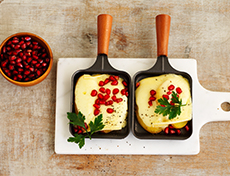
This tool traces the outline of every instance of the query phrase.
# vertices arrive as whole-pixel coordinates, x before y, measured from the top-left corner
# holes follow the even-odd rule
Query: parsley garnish
[[[91,139],[92,134],[103,129],[105,125],[103,124],[102,119],[102,114],[101,114],[97,117],[94,120],[94,122],[90,121],[89,125],[90,129],[90,131],[87,130],[84,123],[85,119],[85,117],[80,111],[78,114],[74,113],[67,112],[67,117],[70,121],[70,124],[83,127],[86,132],[86,135],[78,134],[73,135],[76,137],[69,137],[67,141],[70,142],[74,142],[79,145],[80,150],[85,144],[85,138],[88,137]]]
[[[182,105],[182,99],[179,100],[178,96],[177,96],[178,94],[173,91],[172,94],[171,103],[164,97],[160,99],[158,99],[158,102],[161,104],[157,106],[155,110],[155,113],[159,114],[163,114],[161,115],[165,116],[169,115],[169,120],[170,120],[176,117],[176,116],[181,114],[181,106],[185,106],[187,104]]]

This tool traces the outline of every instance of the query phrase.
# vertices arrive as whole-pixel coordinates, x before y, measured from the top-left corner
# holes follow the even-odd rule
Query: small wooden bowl
[[[27,36],[31,37],[32,40],[36,41],[44,48],[45,48],[48,55],[47,58],[49,58],[49,65],[46,71],[39,77],[33,80],[25,82],[21,81],[16,81],[12,79],[5,74],[0,66],[0,72],[3,76],[6,79],[10,82],[16,85],[21,86],[32,86],[37,84],[44,80],[47,77],[51,70],[53,63],[53,56],[52,51],[50,47],[46,41],[37,35],[36,35],[32,33],[24,32],[20,32],[22,33],[17,33],[10,36],[4,40],[0,46],[0,56],[2,53],[2,49],[8,41],[14,37],[18,37]],[[1,59],[0,61],[0,65],[1,65]]]

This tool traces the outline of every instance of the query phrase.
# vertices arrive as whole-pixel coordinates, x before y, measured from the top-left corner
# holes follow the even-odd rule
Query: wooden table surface
[[[13,33],[22,32],[32,32],[44,38],[51,46],[54,56],[54,63],[50,74],[45,80],[36,86],[28,87],[21,87],[13,85],[0,76],[0,175],[18,175],[22,176],[39,175],[139,175],[230,175],[230,122],[215,122],[206,124],[200,131],[200,154],[192,156],[127,155],[58,155],[54,153],[55,112],[56,94],[56,75],[58,58],[69,57],[95,57],[97,49],[97,30],[96,17],[102,13],[110,13],[113,17],[113,23],[109,53],[109,57],[122,58],[156,58],[155,16],[161,13],[169,14],[172,18],[169,45],[169,58],[193,58],[197,60],[198,66],[198,77],[202,86],[209,90],[228,92],[230,87],[230,19],[230,2],[226,0],[211,0],[207,1],[199,0],[190,1],[186,0],[171,1],[163,0],[125,0],[107,1],[99,0],[95,1],[73,0],[0,0],[0,42]],[[225,98],[229,100],[230,96]]]

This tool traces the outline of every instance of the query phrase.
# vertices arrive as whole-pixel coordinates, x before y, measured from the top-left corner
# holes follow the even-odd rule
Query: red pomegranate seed
[[[40,66],[40,63],[38,63],[34,66],[37,68],[41,67]]]
[[[168,90],[167,95],[171,95],[171,93],[173,92],[169,91]]]
[[[17,81],[16,80],[18,79],[16,75],[14,77],[13,75],[13,80]]]
[[[169,100],[169,96],[167,95],[163,95],[162,97],[167,99],[168,100]]]
[[[46,63],[42,63],[42,67],[46,67],[48,65]]]
[[[41,75],[41,71],[39,70],[37,70],[36,74],[37,72],[37,76],[40,76]]]
[[[23,65],[21,63],[17,63],[17,66],[23,68]]]
[[[98,93],[98,98],[101,100],[105,99],[104,98],[104,96],[100,93],[99,95]]]
[[[111,97],[107,94],[106,94],[103,99],[105,101],[109,99]]]
[[[26,44],[24,42],[21,46],[21,49],[24,49],[22,50],[26,49]]]
[[[164,130],[165,135],[166,134],[169,134],[169,127],[166,127]]]
[[[175,86],[171,84],[168,88],[168,90],[172,90],[176,87]]]
[[[111,91],[111,90],[107,88],[106,91],[105,89],[106,94],[110,95]]]
[[[20,42],[19,41],[18,39],[14,39],[13,41],[12,39],[12,43],[16,44]]]
[[[38,59],[38,61],[40,64],[44,62],[43,61],[42,59]]]
[[[73,128],[74,132],[77,133],[78,133],[78,129],[77,128]]]
[[[189,126],[187,124],[185,127],[186,132],[187,131],[189,131]]]
[[[27,75],[31,74],[30,73],[30,71],[29,70],[25,70],[24,74]]]
[[[39,57],[35,55],[32,56],[32,57],[37,60],[38,60]]]
[[[31,40],[31,37],[27,36],[23,39],[25,39],[27,41]]]
[[[39,48],[37,47],[39,46],[35,45],[33,46],[33,50],[35,50]]]
[[[124,100],[121,98],[119,98],[115,101],[118,103],[122,102]]]
[[[171,129],[173,129],[175,128],[171,125],[167,126]]]
[[[118,100],[117,99],[115,95],[113,96],[112,97],[113,102],[114,101]]]
[[[12,43],[11,39],[10,41],[8,41],[7,45],[11,45]]]
[[[175,134],[177,132],[173,129],[172,128],[169,132],[171,133],[169,134]]]
[[[14,49],[19,49],[20,47],[19,43],[18,45],[15,46]]]
[[[113,89],[113,93],[114,95],[118,93],[119,93],[119,89],[118,88],[114,88],[116,89]]]
[[[176,90],[177,93],[180,94],[182,93],[182,91],[180,87],[177,87]]]
[[[156,95],[156,91],[155,90],[151,90],[150,93],[151,97],[152,96]]]
[[[99,84],[99,86],[104,86],[104,82],[102,81],[100,81]],[[44,64],[44,63],[43,62],[43,64]]]
[[[8,59],[12,60],[16,60],[16,57],[14,56],[12,56]]]
[[[156,100],[156,97],[150,97],[149,100],[154,101]]]
[[[170,105],[174,106],[175,104],[175,102],[174,104],[171,100],[170,103]]]
[[[127,90],[125,94],[126,96],[127,98],[129,94]]]
[[[152,101],[150,101],[152,100],[148,101],[148,103],[151,107],[152,105]]]
[[[100,105],[96,104],[92,105],[97,109],[101,108],[100,107]]]
[[[2,50],[3,53],[6,53],[6,47],[4,46]]]
[[[97,99],[95,100],[95,104],[100,105],[100,101],[101,100]]]
[[[9,70],[13,70],[14,68],[14,66],[13,65],[9,65]]]
[[[32,44],[37,45],[38,45],[38,42],[34,41],[33,40]]]
[[[111,85],[118,85],[118,81],[117,80],[113,80],[115,81],[112,81]]]
[[[9,46],[5,48],[9,51],[11,50],[11,47],[10,48]]]
[[[104,86],[105,85],[111,81],[107,78],[106,78],[104,82]]]
[[[21,62],[22,60],[23,59],[20,58],[16,59],[16,62]]]
[[[23,71],[23,68],[18,68],[18,71],[21,72]]]
[[[127,83],[124,81],[122,81],[122,84],[126,87],[127,87]]]
[[[1,67],[6,67],[6,66],[8,62],[7,60],[5,61],[3,61],[1,65],[3,66]]]
[[[33,69],[35,68],[31,67],[28,69],[32,72],[35,70]]]
[[[34,74],[30,74],[29,77],[32,78],[35,76]]]
[[[105,103],[105,101],[103,100],[98,101],[100,102],[100,104],[104,105]]]
[[[114,81],[116,81],[116,78],[114,76],[110,75],[109,78],[109,80]]]
[[[32,43],[29,41],[28,41],[26,42],[26,46],[28,46]]]
[[[181,130],[179,129],[176,130],[176,131],[179,136],[181,134]]]
[[[166,106],[161,104],[160,106],[164,107]]]
[[[14,61],[10,61],[10,64],[15,65],[17,63]]]
[[[45,53],[44,53],[40,56],[43,58],[45,58],[47,54]]]
[[[27,52],[30,53],[33,51],[30,49],[28,49]]]
[[[21,79],[23,78],[23,76],[19,74],[18,73],[18,78]]]
[[[78,132],[78,134],[82,134],[83,133],[82,129],[79,129]]]
[[[117,80],[119,80],[119,76],[118,77],[117,75],[113,77]]]
[[[30,81],[30,78],[25,78],[24,81]]]
[[[13,69],[13,74],[16,75],[18,74],[18,71],[14,70]]]
[[[115,111],[111,108],[107,108],[107,113],[111,113],[110,114],[114,112]]]
[[[106,88],[102,87],[98,90],[102,93],[105,93],[105,89]]]
[[[125,95],[126,93],[126,89],[122,89],[121,92],[122,95]]]
[[[93,97],[97,95],[97,91],[96,90],[92,90],[91,92],[91,96],[93,96]]]
[[[31,62],[33,65],[37,64],[37,61],[36,60],[32,60]]]
[[[86,129],[88,129],[88,126],[86,122],[84,122],[85,128]]]
[[[22,45],[24,42],[24,40],[21,40],[19,43],[19,45]]]
[[[138,88],[140,86],[140,82],[137,82],[136,84],[136,88]]]
[[[111,105],[114,103],[112,102],[114,101],[110,100],[106,102],[105,103],[106,106]]]

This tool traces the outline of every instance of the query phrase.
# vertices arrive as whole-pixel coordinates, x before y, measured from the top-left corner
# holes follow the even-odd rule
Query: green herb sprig
[[[78,126],[83,127],[86,132],[86,135],[78,134],[73,135],[76,137],[69,137],[67,141],[69,142],[73,142],[79,145],[80,150],[85,144],[85,139],[87,136],[91,140],[93,133],[94,133],[103,129],[105,125],[103,124],[102,119],[102,114],[101,114],[94,119],[94,122],[90,121],[89,125],[90,129],[90,131],[87,130],[84,123],[85,119],[85,117],[80,111],[78,114],[74,113],[67,112],[67,118],[71,121],[68,123]]]
[[[158,99],[158,102],[161,104],[157,106],[155,110],[155,113],[159,114],[163,114],[161,115],[165,116],[169,115],[169,120],[170,120],[176,117],[176,116],[181,114],[181,108],[182,106],[186,106],[186,104],[182,104],[182,99],[179,100],[178,96],[177,96],[178,94],[173,91],[172,93],[172,97],[171,99],[172,103],[171,103],[164,97],[160,99]]]

